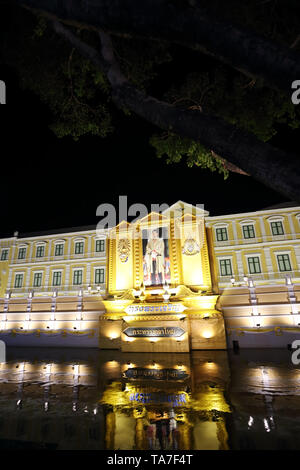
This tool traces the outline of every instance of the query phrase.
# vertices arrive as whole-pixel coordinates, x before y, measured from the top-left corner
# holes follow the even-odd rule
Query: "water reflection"
[[[138,449],[170,450],[299,448],[300,440],[299,426],[300,400],[299,386],[300,369],[290,363],[290,352],[281,350],[241,351],[239,355],[224,351],[194,351],[190,354],[140,354],[109,351],[58,349],[47,350],[14,348],[7,351],[7,363],[0,364],[0,448],[107,449]]]

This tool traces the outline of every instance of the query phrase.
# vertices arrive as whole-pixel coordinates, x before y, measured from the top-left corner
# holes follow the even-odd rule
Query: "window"
[[[23,283],[23,274],[16,274],[15,278],[14,287],[17,288],[21,288]]]
[[[1,256],[1,260],[7,260],[8,258],[8,249],[4,249],[3,251],[2,249]]]
[[[59,256],[63,255],[64,248],[64,244],[62,243],[60,244],[56,244],[55,247],[55,256]]]
[[[291,267],[290,259],[288,254],[284,254],[280,255],[277,255],[277,259],[280,272],[281,271],[290,271],[292,270]]]
[[[105,248],[105,240],[96,240],[96,252],[104,252]]]
[[[224,260],[220,260],[220,270],[221,276],[227,276],[232,275],[232,271],[231,260],[229,259],[222,259]]]
[[[261,273],[261,270],[259,257],[255,256],[257,257],[249,257],[248,260],[249,272],[250,274]]]
[[[81,285],[82,283],[82,270],[75,270],[73,274],[73,285]]]
[[[26,253],[26,248],[19,248],[18,255],[18,259],[25,259]]]
[[[83,254],[84,250],[84,242],[76,242],[75,245],[75,254]]]
[[[217,228],[216,231],[216,235],[217,241],[227,241],[228,239],[228,237],[227,228]]]
[[[99,268],[95,270],[95,284],[103,284],[104,282],[104,270],[103,268]]]
[[[38,246],[36,250],[36,257],[44,257],[45,249],[46,248],[42,245],[40,246]]]
[[[33,287],[41,287],[42,281],[42,273],[34,273]]]
[[[62,272],[60,271],[55,271],[54,273],[53,271],[53,275],[52,284],[54,286],[61,286],[62,274]]]
[[[245,239],[251,238],[255,238],[255,234],[254,227],[253,225],[244,225],[243,228],[243,235]]]
[[[281,221],[277,221],[275,222],[271,222],[271,226],[272,234],[276,236],[277,235],[283,235],[284,233],[283,225]]]

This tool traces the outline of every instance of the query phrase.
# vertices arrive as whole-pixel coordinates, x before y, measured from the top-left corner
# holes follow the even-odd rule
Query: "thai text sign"
[[[125,310],[126,314],[130,314],[153,313],[179,313],[183,312],[186,308],[185,306],[180,303],[163,303],[165,304],[160,304],[152,305],[154,304],[132,305],[128,306]]]
[[[178,337],[182,336],[185,332],[182,328],[178,327],[128,327],[122,332],[130,337]]]
[[[183,370],[171,369],[160,369],[138,368],[131,368],[126,370],[124,374],[126,378],[133,379],[168,380],[183,380],[188,377],[187,373]]]
[[[130,401],[147,404],[159,404],[168,403],[173,406],[185,406],[187,402],[187,396],[185,393],[171,394],[166,394],[162,392],[153,392],[151,393],[134,393],[129,396]]]

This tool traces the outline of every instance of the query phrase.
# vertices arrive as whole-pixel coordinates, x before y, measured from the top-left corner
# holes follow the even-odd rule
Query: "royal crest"
[[[186,255],[194,255],[198,253],[199,253],[200,249],[198,243],[192,238],[187,238],[184,243],[182,250],[182,253]]]
[[[128,260],[130,252],[130,242],[128,238],[123,238],[119,240],[118,247],[119,258],[121,262],[125,263]]]

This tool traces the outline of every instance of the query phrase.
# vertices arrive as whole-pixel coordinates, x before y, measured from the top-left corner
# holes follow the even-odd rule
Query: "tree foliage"
[[[252,80],[241,72],[234,70],[214,59],[208,60],[199,53],[196,59],[201,62],[201,66],[191,64],[185,71],[177,60],[170,44],[145,39],[115,36],[113,40],[115,54],[126,77],[140,90],[149,92],[157,81],[162,71],[169,64],[175,73],[163,93],[164,100],[179,107],[194,109],[220,117],[242,129],[251,132],[266,143],[275,135],[279,124],[284,124],[293,128],[300,127],[299,111],[283,93],[258,81]],[[35,92],[51,110],[51,128],[59,138],[70,136],[76,139],[88,134],[104,138],[114,131],[114,108],[107,79],[99,70],[55,34],[45,18],[36,16],[20,8],[14,10],[14,20],[6,40],[4,58],[18,69],[22,86]],[[290,0],[288,9],[284,0],[257,1],[251,0],[243,3],[237,0],[203,2],[199,0],[186,2],[203,6],[212,12],[218,11],[219,15],[242,24],[267,37],[297,49],[300,45],[297,15],[298,5],[296,1]],[[227,177],[229,172],[224,164],[225,154],[219,157],[199,143],[170,132],[153,135],[150,141],[159,157],[165,156],[168,163],[180,161],[184,158],[189,166],[196,166],[218,172]],[[88,43],[98,47],[99,39],[95,31],[71,28]]]
[[[158,158],[165,156],[168,164],[180,162],[182,158],[186,158],[186,162],[189,167],[197,166],[198,168],[208,169],[213,172],[216,171],[219,173],[224,175],[224,179],[228,177],[228,172],[222,160],[209,151],[199,143],[189,139],[181,137],[173,133],[169,133],[165,134],[153,135],[150,142],[156,150]]]

